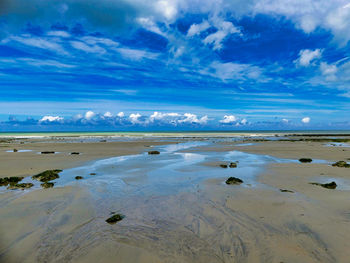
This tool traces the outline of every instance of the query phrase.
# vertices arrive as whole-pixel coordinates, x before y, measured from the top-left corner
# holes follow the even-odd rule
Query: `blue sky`
[[[54,0],[50,1],[32,0],[4,0],[0,4],[0,131],[111,130],[184,130],[325,129],[350,129],[350,1],[274,0],[234,0],[230,1],[196,0],[117,0]]]

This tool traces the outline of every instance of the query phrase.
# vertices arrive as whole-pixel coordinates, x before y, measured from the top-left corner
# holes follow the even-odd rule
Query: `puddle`
[[[350,144],[344,143],[335,142],[331,143],[325,144],[326,147],[350,147]]]
[[[16,151],[20,153],[23,152],[31,152],[34,150],[28,150],[24,149],[22,150],[18,150]],[[8,150],[5,152],[14,153],[16,152],[13,150]]]

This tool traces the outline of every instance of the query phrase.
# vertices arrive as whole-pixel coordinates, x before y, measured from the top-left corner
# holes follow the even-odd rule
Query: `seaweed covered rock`
[[[23,180],[23,177],[3,177],[5,178],[0,178],[0,186],[6,186],[10,184],[11,185],[12,185],[16,184],[22,180]]]
[[[343,161],[339,161],[331,165],[334,167],[341,167],[350,168],[350,164],[346,163],[348,162]]]
[[[226,184],[231,185],[236,184],[240,184],[244,182],[240,179],[235,177],[230,177],[226,180]]]
[[[121,214],[116,214],[112,216],[105,221],[110,224],[115,224],[123,219],[125,216]]]
[[[295,192],[287,189],[279,189],[281,192],[293,193]]]
[[[13,149],[13,152],[18,152],[18,150],[17,149]]]
[[[229,165],[230,168],[236,168],[237,167],[237,163],[233,162],[232,161]]]
[[[302,163],[311,163],[312,161],[312,159],[310,158],[301,158],[298,160]]]
[[[81,176],[76,176],[75,178],[76,180],[80,180],[84,178]]]
[[[228,168],[228,165],[226,164],[220,164],[220,167],[223,168]]]
[[[17,184],[18,183],[14,184],[9,184],[11,185],[6,188],[12,190],[18,189],[22,189],[22,190],[33,187],[34,185],[31,183],[23,183]]]
[[[333,180],[331,183],[324,183],[326,184],[317,183],[313,182],[309,184],[321,186],[328,189],[336,189],[337,185]]]
[[[154,155],[159,154],[161,153],[158,151],[148,151],[149,156],[150,155]]]
[[[53,188],[54,187],[54,183],[52,182],[45,182],[41,184],[41,187],[44,188]]]
[[[54,170],[47,170],[43,172],[36,175],[32,176],[32,180],[33,179],[43,182],[47,182],[59,178],[59,173],[63,171],[62,170],[56,169]]]

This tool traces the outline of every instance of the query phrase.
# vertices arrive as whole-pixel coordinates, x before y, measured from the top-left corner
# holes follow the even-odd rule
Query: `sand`
[[[172,143],[171,141],[161,142],[154,140],[146,140],[140,139],[132,141],[108,142],[77,142],[76,138],[73,142],[66,143],[64,140],[59,141],[55,140],[49,141],[46,139],[29,139],[25,140],[25,144],[20,144],[21,140],[9,143],[0,143],[0,177],[11,176],[30,176],[49,169],[66,169],[82,165],[88,161],[107,158],[113,156],[117,156],[134,154],[149,150],[151,145],[159,145]],[[43,151],[52,151],[57,152],[54,154],[39,154]],[[17,148],[18,152],[6,152]],[[72,152],[79,152],[79,155],[71,155]],[[28,152],[19,152],[22,150],[32,150]]]
[[[225,176],[204,180],[189,191],[165,194],[136,195],[132,191],[125,197],[115,198],[109,194],[107,199],[97,198],[82,185],[78,184],[69,186],[31,191],[6,191],[0,194],[0,262],[345,262],[349,262],[350,224],[350,169],[329,166],[332,162],[349,158],[350,148],[338,147],[326,147],[321,142],[260,142],[250,146],[237,146],[231,142],[220,142],[213,145],[193,148],[181,151],[191,153],[210,152],[217,153],[235,150],[262,155],[268,155],[292,160],[294,162],[270,163],[257,175],[257,186],[246,184],[239,186],[224,185]],[[65,143],[56,144],[33,142],[31,149],[42,150],[53,150],[63,152],[80,151],[86,154],[77,156],[63,155],[47,156],[25,153],[1,153],[1,159],[6,156],[7,164],[1,164],[1,170],[7,170],[7,175],[32,174],[28,168],[48,169],[80,165],[84,162],[116,155],[139,153],[150,148],[143,146],[165,142],[142,141],[73,144]],[[112,212],[122,212],[127,217],[113,226],[105,222]],[[336,191],[309,184],[309,182],[328,182],[336,180],[339,185]],[[214,168],[220,161],[215,159],[203,162],[198,174]],[[326,161],[318,163],[302,164],[295,160],[305,157]],[[280,189],[291,189],[294,193],[281,193]],[[231,170],[218,167],[217,173]],[[22,161],[15,161],[19,155]],[[149,158],[161,158],[161,156],[153,156]],[[33,167],[25,166],[31,163]]]

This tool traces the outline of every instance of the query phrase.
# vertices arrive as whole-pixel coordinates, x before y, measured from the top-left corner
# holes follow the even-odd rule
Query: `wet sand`
[[[81,168],[68,169],[62,173],[62,179],[53,189],[19,190],[14,191],[4,190],[0,193],[0,262],[347,262],[350,257],[348,246],[350,239],[350,168],[331,167],[332,162],[349,159],[350,149],[343,147],[326,147],[322,142],[294,142],[282,141],[252,142],[254,145],[234,146],[239,143],[220,141],[215,143],[202,141],[198,144],[168,147],[160,146],[151,147],[162,152],[158,156],[138,155],[149,148],[142,145],[149,144],[156,145],[157,141],[146,142],[117,142],[110,150],[111,155],[92,155],[76,163],[70,155],[62,157],[62,162],[68,162],[67,167],[81,166]],[[112,151],[121,143],[131,157],[120,157],[94,162],[90,160],[122,155]],[[115,225],[109,225],[104,221],[114,212],[121,213],[127,216]],[[61,152],[84,151],[83,146],[61,143]],[[309,182],[325,182],[336,181],[339,186],[333,190],[309,184]],[[69,180],[78,174],[84,174],[93,169],[97,171],[98,176],[76,181]],[[228,176],[235,176],[244,180],[243,185],[228,185],[224,183]],[[218,164],[238,160],[238,168],[220,168]],[[313,163],[301,164],[297,160],[302,157],[316,159]],[[39,162],[40,155],[33,155],[28,162]],[[278,189],[288,189],[295,193],[282,192]],[[7,153],[7,155],[18,154],[24,155],[29,153]],[[57,158],[56,154],[44,158]],[[45,144],[41,149],[52,148]],[[56,161],[51,161],[56,166],[48,168],[57,168]]]

